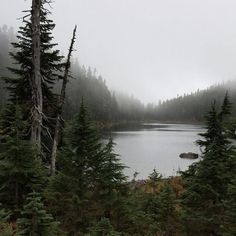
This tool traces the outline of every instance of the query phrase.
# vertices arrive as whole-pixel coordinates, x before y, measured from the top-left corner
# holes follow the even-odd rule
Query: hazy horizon
[[[52,3],[52,18],[56,24],[54,32],[55,41],[59,44],[58,48],[65,55],[69,44],[74,24],[78,26],[77,42],[75,46],[77,50],[74,54],[78,59],[81,65],[90,66],[98,71],[106,81],[109,88],[123,92],[138,98],[144,103],[167,99],[206,88],[212,85],[236,79],[236,26],[236,17],[235,13],[236,7],[236,2],[232,0],[223,1],[219,0],[168,0],[164,2],[159,0],[121,0],[117,1],[105,0],[71,0],[65,1],[59,0]],[[31,1],[17,0],[19,1],[9,0],[3,2],[0,17],[1,25],[13,26],[16,32],[21,23],[18,19],[24,15],[21,11],[29,8]]]

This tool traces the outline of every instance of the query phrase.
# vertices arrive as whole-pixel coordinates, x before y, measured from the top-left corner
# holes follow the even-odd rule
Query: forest
[[[0,235],[7,236],[161,236],[236,236],[236,150],[234,146],[236,103],[235,82],[213,86],[208,89],[155,104],[145,105],[135,98],[116,91],[110,91],[105,81],[95,70],[81,66],[77,60],[73,58],[74,44],[78,36],[77,27],[71,30],[71,42],[68,42],[68,54],[62,56],[52,34],[56,24],[50,19],[50,0],[32,0],[32,8],[25,11],[26,15],[17,33],[11,28],[4,26],[0,29],[0,71],[1,75],[0,86]],[[123,171],[127,168],[121,161],[120,157],[114,150],[115,144],[111,138],[105,142],[101,137],[101,130],[96,128],[98,122],[105,124],[109,123],[147,121],[163,121],[204,122],[206,128],[197,142],[202,151],[200,160],[190,165],[188,169],[173,177],[165,178],[154,168],[147,179],[139,181],[135,174],[130,181]]]
[[[140,100],[132,96],[123,93],[119,91],[113,91],[106,85],[106,81],[97,73],[96,69],[86,68],[79,64],[78,60],[72,57],[70,70],[72,78],[70,80],[66,89],[67,96],[66,99],[66,104],[64,108],[64,118],[70,120],[75,114],[79,112],[80,104],[83,97],[89,110],[90,115],[93,120],[100,123],[111,124],[130,122],[150,121],[187,122],[204,122],[204,115],[208,110],[213,100],[217,100],[218,108],[227,90],[231,100],[234,104],[236,101],[236,82],[232,81],[212,86],[207,89],[198,91],[171,99],[154,103],[143,104]],[[13,62],[8,52],[14,50],[10,42],[18,41],[13,28],[9,28],[5,25],[0,28],[0,45],[2,49],[0,53],[0,76],[12,76],[12,72],[7,69]],[[5,88],[4,81],[0,80],[0,106],[4,105],[8,93]],[[60,81],[54,84],[55,93],[59,91],[61,86]],[[236,107],[231,111],[234,117],[236,114]]]

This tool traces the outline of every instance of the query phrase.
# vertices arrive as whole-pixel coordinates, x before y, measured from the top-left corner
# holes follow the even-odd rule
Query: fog
[[[97,69],[98,73],[102,75],[110,88],[122,91],[131,94],[145,102],[156,102],[160,99],[165,99],[207,87],[213,84],[236,78],[236,0],[55,0],[52,6],[52,18],[56,24],[54,33],[55,41],[59,43],[59,47],[65,55],[68,47],[74,25],[78,25],[78,32],[75,56],[78,57],[80,63]],[[24,15],[21,11],[28,8],[31,4],[31,0],[2,0],[0,12],[0,25],[6,24],[17,29],[21,23],[20,17]]]

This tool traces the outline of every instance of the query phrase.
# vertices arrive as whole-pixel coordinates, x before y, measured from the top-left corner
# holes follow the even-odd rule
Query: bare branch
[[[55,129],[53,143],[51,159],[51,175],[54,175],[56,171],[56,160],[58,144],[60,137],[61,122],[62,118],[61,119],[63,107],[65,101],[66,91],[66,85],[67,87],[69,73],[71,56],[73,51],[73,47],[75,42],[76,36],[76,31],[77,27],[76,25],[73,31],[73,34],[70,45],[66,63],[65,64],[65,70],[63,78],[62,88],[61,89],[61,93],[59,99],[58,107],[57,112],[56,124]]]

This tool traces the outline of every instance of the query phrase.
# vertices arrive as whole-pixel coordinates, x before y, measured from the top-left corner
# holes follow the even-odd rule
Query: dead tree
[[[76,30],[77,28],[76,25],[73,31],[73,36],[71,40],[71,44],[70,45],[66,63],[65,64],[65,68],[62,85],[61,92],[59,98],[57,109],[56,123],[54,133],[53,144],[51,158],[51,175],[54,175],[56,170],[56,159],[57,155],[58,143],[60,139],[61,127],[62,113],[63,109],[63,105],[65,101],[66,91],[66,87],[68,82],[68,78],[70,66],[70,61],[73,50],[74,42],[75,44],[76,34]]]
[[[41,66],[40,61],[41,56],[40,51],[41,44],[40,37],[40,20],[41,4],[41,0],[32,0],[32,56],[32,61],[33,69],[31,77],[32,93],[32,117],[31,134],[31,138],[32,142],[36,143],[38,150],[39,155],[41,152],[41,138],[42,122],[43,102],[42,89],[41,72],[40,74]]]

